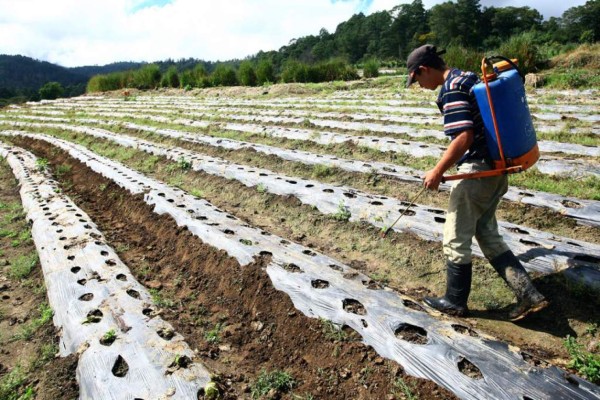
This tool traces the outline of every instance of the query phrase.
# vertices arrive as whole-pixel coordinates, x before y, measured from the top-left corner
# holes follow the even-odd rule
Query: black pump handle
[[[500,60],[505,61],[511,65],[518,73],[522,80],[524,84],[525,80],[525,77],[523,73],[519,68],[516,63],[515,63],[510,59],[506,57],[498,55],[494,55],[494,56],[485,57],[485,60],[486,64],[493,68],[493,65],[492,60]]]

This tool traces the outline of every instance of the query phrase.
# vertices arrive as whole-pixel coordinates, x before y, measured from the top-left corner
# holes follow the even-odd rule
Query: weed
[[[70,165],[60,165],[56,167],[55,172],[56,174],[59,178],[66,174],[70,172],[72,168]]]
[[[316,164],[315,166],[314,164],[312,171],[312,175],[317,178],[321,178],[329,176],[334,174],[334,169],[326,165],[320,164]]]
[[[266,395],[273,389],[280,392],[286,392],[292,389],[295,384],[293,377],[287,372],[275,370],[275,371],[269,373],[263,369],[260,373],[256,381],[251,388],[251,395],[253,399],[256,399]]]
[[[154,304],[160,307],[170,308],[174,306],[175,304],[173,300],[168,298],[164,297],[160,290],[156,289],[149,289],[152,299]]]
[[[9,276],[13,279],[22,279],[28,276],[36,265],[38,261],[38,256],[37,252],[33,252],[33,253],[25,255],[18,256],[17,258],[10,261],[10,265]]]
[[[219,323],[218,323],[212,328],[214,329],[209,330],[204,333],[204,339],[209,343],[210,343],[214,344],[219,342],[220,340],[220,334],[223,328],[223,324]]]
[[[240,242],[245,245],[252,246],[253,244],[254,243],[250,240],[246,239],[240,239]]]
[[[319,318],[322,326],[322,332],[327,339],[333,341],[347,341],[348,337],[347,333],[337,324],[325,319]]]
[[[116,246],[115,251],[116,249],[117,253],[123,253],[130,250],[130,248],[129,244],[123,243],[125,244],[120,244]]]
[[[189,193],[198,198],[204,198],[205,195],[203,191],[199,189],[194,188],[189,191]]]
[[[600,383],[600,356],[593,353],[587,352],[581,344],[577,343],[576,339],[568,335],[564,342],[564,344],[571,357],[568,367],[576,370],[584,377],[593,383],[597,384]]]
[[[37,358],[33,364],[34,369],[39,367],[43,365],[55,357],[58,352],[58,347],[55,343],[46,344],[41,348],[39,357]]]
[[[38,171],[43,172],[47,170],[48,168],[48,160],[44,158],[38,158],[35,163],[38,170]]]
[[[392,392],[394,395],[398,394],[402,395],[404,399],[409,400],[418,400],[418,398],[413,392],[413,388],[412,388],[400,377],[398,377],[396,381],[394,383],[394,388]]]
[[[183,171],[190,170],[192,166],[192,165],[191,161],[186,160],[183,156],[178,160],[177,164],[180,170],[181,169]]]
[[[46,303],[42,303],[39,307],[40,316],[32,321],[24,327],[22,328],[21,332],[13,336],[11,340],[30,340],[38,329],[42,326],[49,322],[52,318],[53,312],[50,306]]]
[[[18,365],[11,371],[0,379],[0,399],[7,400],[16,400],[31,399],[33,395],[32,389],[27,387],[24,391],[19,389],[25,384],[27,377],[26,373],[21,366]]]
[[[586,327],[586,334],[593,336],[595,336],[598,331],[598,325],[597,323],[593,323]]]
[[[258,193],[266,193],[267,191],[267,189],[265,185],[261,183],[257,185],[256,189]]]
[[[346,222],[347,221],[351,218],[351,213],[348,209],[348,207],[344,205],[343,201],[340,201],[339,205],[338,206],[338,210],[331,216],[334,220]]]

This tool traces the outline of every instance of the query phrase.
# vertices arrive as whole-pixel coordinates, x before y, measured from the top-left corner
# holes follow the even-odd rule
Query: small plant
[[[163,296],[163,295],[160,290],[156,289],[149,289],[149,292],[152,298],[154,304],[160,307],[170,308],[174,306],[175,305],[174,301]]]
[[[418,397],[414,394],[412,390],[413,390],[400,376],[394,383],[394,388],[392,392],[394,395],[398,394],[402,395],[404,399],[409,400],[418,400]]]
[[[68,173],[72,170],[72,167],[69,165],[63,164],[56,167],[56,174],[59,178],[60,177]]]
[[[204,335],[204,339],[209,343],[214,344],[219,342],[220,340],[220,333],[223,327],[222,323],[218,323],[210,330],[205,332]]]
[[[317,164],[313,166],[312,175],[317,178],[321,178],[333,175],[334,173],[334,169],[326,165],[321,164]]]
[[[192,165],[191,161],[186,160],[183,156],[178,160],[177,164],[179,168],[180,169],[184,171],[191,169]]]
[[[259,375],[256,381],[251,388],[251,395],[253,399],[256,399],[266,395],[273,389],[274,389],[280,392],[286,392],[292,389],[295,385],[295,381],[289,373],[282,371],[275,371],[268,373],[264,370],[262,370]]]
[[[333,214],[332,218],[338,221],[342,221],[345,222],[349,220],[351,216],[351,212],[349,211],[347,206],[344,205],[343,201],[340,201],[337,212]]]
[[[571,357],[571,361],[568,363],[568,367],[576,370],[584,377],[593,383],[597,384],[600,383],[600,356],[586,351],[581,344],[577,343],[576,339],[568,335],[564,343],[564,344]]]
[[[240,241],[242,244],[250,246],[254,244],[253,243],[251,240],[245,239],[240,239]]]
[[[342,330],[340,326],[328,320],[320,318],[320,320],[322,327],[322,332],[327,339],[334,341],[344,341],[348,339],[348,336],[344,330]]]
[[[256,189],[258,193],[266,193],[267,191],[267,189],[265,185],[261,183],[259,184],[258,184]]]
[[[42,172],[47,170],[48,168],[48,160],[44,158],[38,158],[35,163],[38,170],[38,171]]]
[[[116,340],[117,336],[115,329],[110,329],[104,334],[100,340],[100,343],[104,345],[109,345],[111,344]]]
[[[13,279],[22,279],[27,277],[31,272],[36,265],[38,261],[38,257],[37,253],[33,253],[28,255],[22,255],[11,261],[10,265],[9,276]]]

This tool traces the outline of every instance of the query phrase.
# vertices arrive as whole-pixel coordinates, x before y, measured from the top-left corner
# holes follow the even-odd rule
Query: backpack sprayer
[[[519,173],[529,168],[536,163],[539,158],[539,151],[535,132],[526,99],[524,83],[524,76],[516,64],[516,60],[511,60],[502,56],[492,56],[482,58],[481,68],[483,81],[472,87],[482,117],[486,142],[493,164],[491,170],[446,176],[442,178],[442,182],[465,179],[472,179]],[[385,236],[414,203],[423,192],[424,187],[416,196],[391,226],[381,233],[381,238]],[[488,74],[486,67],[490,67],[492,72]],[[493,65],[492,60],[502,60]],[[497,111],[494,104],[501,105]]]
[[[483,81],[473,87],[473,91],[480,110],[484,126],[484,133],[487,145],[494,167],[490,170],[443,177],[442,182],[454,180],[481,178],[522,172],[536,163],[539,158],[539,150],[530,112],[527,104],[524,83],[524,77],[514,61],[499,55],[483,58],[481,66]],[[487,65],[494,71],[488,74],[486,70]],[[492,65],[492,60],[502,61]],[[497,110],[494,105],[500,105]]]

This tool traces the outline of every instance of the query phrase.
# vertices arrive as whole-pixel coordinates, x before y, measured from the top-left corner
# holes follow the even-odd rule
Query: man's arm
[[[431,190],[437,190],[441,181],[443,174],[450,168],[468,151],[474,140],[474,135],[473,130],[469,129],[457,134],[448,147],[434,168],[427,172],[424,178],[424,186]]]

